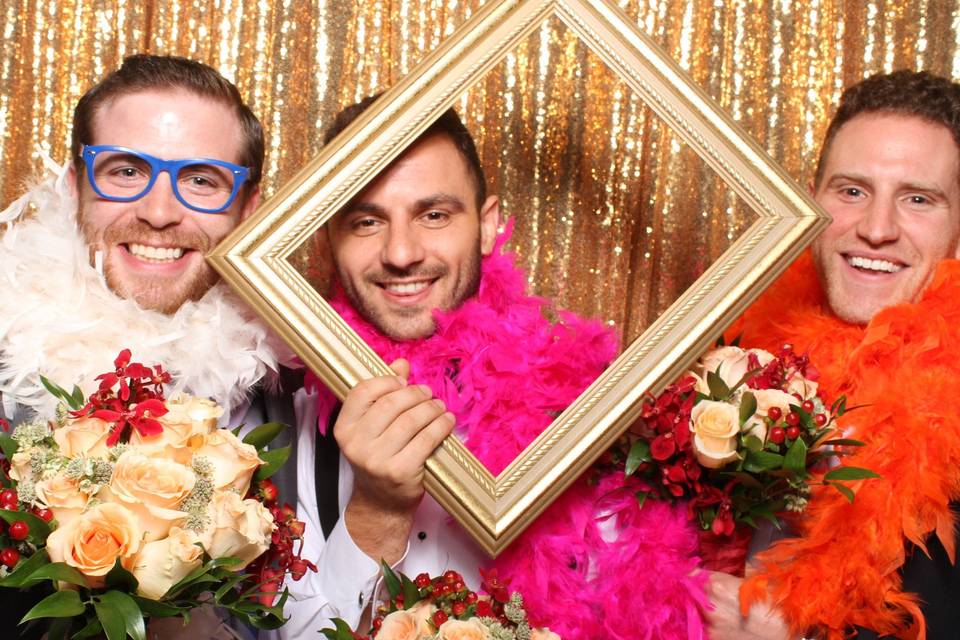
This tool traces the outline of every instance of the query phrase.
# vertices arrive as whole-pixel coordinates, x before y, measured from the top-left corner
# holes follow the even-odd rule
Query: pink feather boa
[[[588,473],[569,489],[493,563],[502,577],[508,578],[511,589],[522,593],[533,624],[549,627],[567,640],[598,638],[621,640],[654,639],[693,639],[705,637],[700,612],[707,604],[704,588],[705,574],[697,571],[697,537],[683,507],[648,501],[642,510],[621,473],[587,482]],[[600,323],[562,312],[555,324],[543,317],[549,301],[524,294],[524,274],[514,266],[514,254],[501,252],[510,230],[499,238],[494,252],[483,260],[479,294],[453,312],[436,312],[437,332],[424,340],[398,342],[382,335],[351,307],[339,291],[330,304],[387,363],[402,356],[411,363],[410,381],[429,385],[457,418],[457,430],[473,454],[495,474],[507,466],[537,435],[604,370],[616,355],[616,335]],[[330,394],[320,394],[321,430],[335,401]],[[317,378],[308,378],[308,385],[317,386]]]

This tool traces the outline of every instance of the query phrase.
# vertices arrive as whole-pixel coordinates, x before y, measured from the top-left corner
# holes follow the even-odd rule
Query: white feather
[[[68,389],[77,383],[87,394],[96,388],[95,376],[113,369],[112,361],[123,348],[131,348],[134,360],[149,365],[161,363],[175,376],[168,395],[182,391],[213,399],[225,408],[226,417],[242,403],[247,393],[259,380],[277,371],[279,364],[291,364],[293,354],[230,289],[221,283],[213,287],[201,300],[187,303],[171,316],[140,308],[134,301],[120,298],[108,289],[99,272],[89,264],[88,250],[76,225],[76,203],[66,186],[66,167],[59,168],[0,214],[0,222],[10,224],[0,240],[0,395],[5,406],[16,403],[48,416],[57,402],[41,385],[40,374]]]

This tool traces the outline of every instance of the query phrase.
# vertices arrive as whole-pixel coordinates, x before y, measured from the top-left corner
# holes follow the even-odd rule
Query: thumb
[[[405,359],[399,358],[389,365],[396,375],[403,379],[405,381],[409,378],[410,370],[410,363]]]

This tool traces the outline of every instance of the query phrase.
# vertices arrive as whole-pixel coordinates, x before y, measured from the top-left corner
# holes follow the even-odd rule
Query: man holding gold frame
[[[339,413],[330,394],[320,391],[320,422],[329,432],[318,437],[310,425],[301,425],[298,444],[298,512],[308,524],[304,556],[316,560],[319,573],[291,586],[290,623],[265,637],[296,637],[327,625],[328,618],[337,615],[356,628],[377,597],[379,559],[410,575],[457,570],[471,589],[480,588],[480,568],[493,566],[523,595],[533,623],[547,625],[565,637],[630,637],[650,607],[661,606],[659,638],[701,623],[695,604],[702,596],[702,578],[694,577],[685,512],[664,504],[648,505],[642,515],[632,493],[599,517],[580,518],[596,509],[611,483],[579,481],[494,562],[423,490],[424,462],[445,436],[454,431],[493,473],[500,473],[616,356],[615,337],[601,325],[564,313],[555,325],[544,318],[544,301],[524,295],[524,277],[501,251],[498,198],[487,195],[483,174],[470,134],[452,110],[443,113],[424,133],[331,219],[321,232],[329,246],[337,276],[330,304],[398,374],[363,381],[347,395]],[[650,553],[664,561],[654,589],[633,589],[633,601],[614,617],[604,611],[599,589],[629,590],[642,580],[636,573],[617,571],[626,549],[643,548],[653,531],[678,531],[678,538]],[[332,456],[340,471],[325,481],[336,483],[336,492],[321,484],[320,457],[329,461],[330,429],[343,456]],[[371,98],[340,113],[326,137],[328,142],[373,102]],[[570,603],[562,613],[555,610],[556,598]],[[618,527],[621,515],[632,525]],[[687,609],[667,602],[686,602]]]

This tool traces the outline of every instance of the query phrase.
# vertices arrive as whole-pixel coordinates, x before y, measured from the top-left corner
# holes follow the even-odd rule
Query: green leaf
[[[145,626],[142,612],[134,599],[126,593],[114,590],[109,590],[94,599],[94,605],[99,619],[109,640],[123,640],[128,636],[134,640],[145,640]],[[110,618],[109,626],[105,618]]]
[[[874,478],[880,478],[880,475],[868,469],[856,467],[842,466],[827,472],[824,476],[824,480],[837,481],[850,481]]]
[[[631,447],[625,463],[625,475],[630,476],[636,471],[640,464],[651,460],[649,443],[644,440],[637,440]]]
[[[757,473],[774,469],[778,469],[782,467],[784,456],[775,453],[764,451],[755,452],[748,451],[746,457],[744,468],[747,472]]]
[[[783,464],[783,468],[788,470],[799,476],[806,476],[806,465],[807,447],[802,438],[797,438],[786,453]]]
[[[43,565],[26,577],[25,584],[38,582],[46,579],[65,582],[80,586],[86,586],[86,581],[82,573],[76,569],[62,562],[57,562]]]
[[[13,572],[0,580],[0,587],[22,587],[26,582],[30,575],[40,567],[50,563],[49,558],[45,550],[41,549],[33,555],[17,564]]]
[[[407,576],[401,573],[399,576],[401,580],[403,597],[404,599],[404,609],[408,609],[412,607],[421,600],[419,589],[414,582],[410,580]]]
[[[75,409],[80,409],[85,403],[86,398],[85,397],[82,390],[77,386],[75,385],[73,389],[72,396],[73,401]]]
[[[135,592],[139,585],[138,581],[133,574],[128,571],[121,565],[120,558],[117,558],[114,566],[106,576],[105,581],[107,589],[119,589],[131,593]]]
[[[270,477],[286,462],[291,453],[291,447],[288,446],[280,448],[260,452],[259,456],[265,463],[257,469],[254,475],[254,481],[260,481]]]
[[[251,445],[259,450],[263,449],[282,431],[287,427],[285,424],[277,422],[268,422],[254,429],[243,438],[243,442]]]
[[[12,511],[0,509],[0,517],[9,524],[18,521],[23,521],[29,526],[29,532],[27,540],[35,545],[40,546],[44,544],[51,531],[49,524],[37,516],[33,514],[21,511]]]
[[[751,435],[747,435],[744,439],[744,444],[748,451],[755,452],[762,451],[763,447],[763,442],[757,436]]]
[[[710,392],[712,398],[718,400],[724,399],[730,395],[730,389],[717,372],[707,371],[707,381]]]
[[[78,592],[71,590],[64,590],[55,592],[42,600],[27,612],[20,621],[22,623],[32,619],[49,617],[58,618],[64,618],[82,615],[85,609],[85,605],[81,600]]]
[[[753,489],[762,490],[764,486],[756,477],[749,473],[737,471],[731,471],[727,472],[721,472],[721,475],[737,479],[739,483],[748,488]]]
[[[744,392],[741,397],[741,401],[739,415],[740,425],[742,426],[756,413],[757,407],[757,402],[754,394],[750,392]]]
[[[103,628],[95,613],[92,615],[87,615],[87,624],[77,632],[71,636],[71,640],[82,640],[87,638],[102,637],[103,633]]]
[[[71,637],[70,632],[72,630],[74,618],[55,618],[49,624],[46,636],[49,640],[66,640]],[[85,636],[80,634],[84,631],[82,630],[72,636],[72,638],[81,638],[90,637],[89,635]]]
[[[393,599],[402,592],[402,586],[399,578],[391,568],[385,561],[381,560],[381,569],[387,589],[391,599]]]
[[[820,444],[826,445],[843,446],[865,446],[864,442],[857,440],[840,438],[836,439],[827,440]]]
[[[739,347],[741,342],[742,334],[737,334],[739,335],[735,336],[733,340],[731,341],[730,346],[737,347]]]
[[[715,343],[715,348],[718,348],[726,346],[725,339],[725,337],[722,333],[717,339]]]
[[[0,432],[0,449],[6,459],[11,460],[16,452],[18,451],[19,446],[18,444],[9,433],[4,432]]]
[[[79,390],[75,385],[73,393],[69,393],[60,386],[41,375],[40,378],[42,384],[53,396],[59,399],[66,404],[71,410],[78,410],[84,405],[84,399],[81,391],[79,395],[79,401],[75,396]]]
[[[644,491],[637,491],[635,495],[638,501],[638,508],[642,508],[650,492]]]
[[[331,620],[334,624],[336,629],[322,629],[321,632],[328,640],[353,640],[355,636],[353,635],[351,627],[343,620],[339,618],[334,618]]]
[[[132,597],[144,615],[157,618],[170,617],[176,616],[182,614],[182,608],[170,603],[157,601],[134,595]]]
[[[835,483],[829,482],[825,484],[831,486],[837,490],[842,494],[853,504],[855,498],[854,493],[849,487],[840,483]]]

